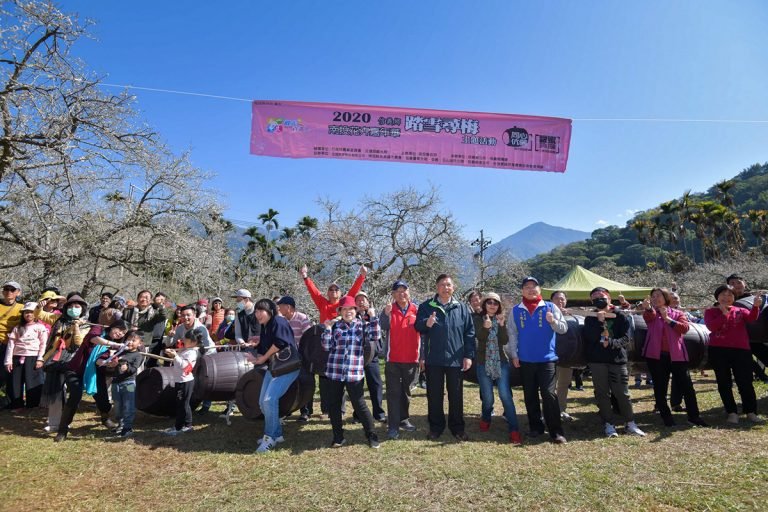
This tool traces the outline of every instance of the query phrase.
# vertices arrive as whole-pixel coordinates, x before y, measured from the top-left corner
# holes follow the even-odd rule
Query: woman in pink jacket
[[[22,310],[22,318],[20,324],[13,329],[8,338],[8,345],[4,365],[11,376],[9,393],[11,400],[10,409],[18,412],[25,407],[29,409],[39,406],[41,400],[44,377],[42,368],[46,342],[48,338],[48,328],[40,321],[35,319],[36,302],[27,302]],[[26,406],[23,400],[26,391]]]
[[[728,424],[738,424],[739,419],[732,389],[732,372],[742,401],[742,409],[748,420],[754,423],[759,423],[763,420],[757,416],[757,402],[752,377],[752,356],[746,323],[756,321],[759,315],[762,304],[763,291],[756,296],[751,310],[734,305],[735,297],[732,287],[728,285],[721,285],[714,292],[718,305],[705,311],[704,319],[707,327],[711,332],[708,350],[708,358],[714,370],[720,396],[725,408]]]
[[[653,380],[656,408],[660,413],[665,426],[674,426],[675,422],[667,401],[667,394],[670,377],[675,381],[685,400],[688,420],[691,425],[704,427],[709,426],[700,418],[696,395],[690,376],[687,372],[688,355],[683,336],[689,329],[687,318],[684,312],[670,307],[671,298],[668,290],[661,288],[653,288],[650,296],[642,303],[645,309],[643,316],[648,329],[643,353]]]

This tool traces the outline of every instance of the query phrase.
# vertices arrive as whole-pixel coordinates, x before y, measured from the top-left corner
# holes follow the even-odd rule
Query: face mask
[[[68,316],[72,318],[79,318],[82,312],[82,308],[80,307],[71,307],[66,310]]]
[[[592,305],[598,309],[603,309],[607,307],[608,305],[608,299],[604,298],[597,298],[592,300]]]
[[[228,315],[225,317],[228,322],[230,322],[234,321],[235,317],[235,315]]]
[[[235,309],[239,312],[243,311],[245,308],[245,303],[243,302],[238,302],[235,307]]]

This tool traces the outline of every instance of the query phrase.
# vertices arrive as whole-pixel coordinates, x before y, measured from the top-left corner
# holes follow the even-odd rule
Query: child
[[[173,367],[176,368],[175,377],[176,403],[176,425],[163,431],[168,435],[176,435],[193,430],[192,423],[192,413],[190,402],[194,387],[194,378],[193,371],[200,354],[199,348],[203,341],[203,334],[198,330],[190,329],[185,334],[183,340],[183,348],[179,351],[170,348],[165,350],[166,355],[174,359]]]
[[[115,408],[115,417],[119,423],[115,431],[117,437],[127,438],[133,435],[132,427],[135,415],[136,374],[143,361],[140,349],[143,345],[143,333],[139,331],[130,331],[125,337],[125,345],[106,361],[106,367],[114,367],[114,375],[112,381],[112,396]]]
[[[48,331],[45,325],[40,321],[35,319],[34,313],[37,306],[36,302],[27,302],[22,310],[22,318],[20,324],[14,328],[8,337],[8,341],[4,364],[10,376],[11,385],[9,391],[11,402],[9,408],[14,412],[20,412],[25,405],[24,396],[26,391],[26,409],[35,408],[40,404],[44,377],[42,369],[46,342],[48,338]]]

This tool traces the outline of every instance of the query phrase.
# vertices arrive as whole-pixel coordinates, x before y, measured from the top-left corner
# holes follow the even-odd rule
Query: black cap
[[[521,288],[524,287],[527,282],[534,282],[537,286],[541,286],[540,285],[539,281],[534,277],[532,276],[528,276],[524,278],[523,279],[521,283]]]
[[[287,305],[291,306],[295,308],[296,306],[295,300],[290,296],[283,296],[278,300],[276,304],[279,305]]]
[[[734,273],[735,274],[732,274],[726,278],[726,283],[733,279],[736,279],[744,281],[744,279],[743,277],[739,275]]]
[[[403,280],[398,280],[393,283],[392,287],[392,291],[396,291],[398,288],[403,287],[407,289],[409,288],[408,283]]]

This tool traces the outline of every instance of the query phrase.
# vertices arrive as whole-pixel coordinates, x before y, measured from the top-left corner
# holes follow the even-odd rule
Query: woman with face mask
[[[43,429],[47,432],[56,432],[59,426],[62,412],[63,402],[62,394],[66,365],[56,363],[68,361],[81,345],[85,336],[89,330],[89,326],[83,324],[80,320],[87,312],[87,304],[80,296],[75,294],[70,297],[62,308],[62,312],[50,312],[46,311],[49,302],[56,299],[42,299],[38,302],[35,312],[35,318],[52,327],[44,356],[46,377],[43,387],[43,404],[48,406],[48,425]]]
[[[112,323],[107,330],[99,326],[91,328],[68,365],[64,378],[66,384],[68,395],[63,408],[57,435],[53,441],[60,442],[67,438],[70,423],[72,422],[84,392],[93,394],[98,408],[101,414],[101,422],[108,428],[114,428],[118,424],[109,419],[109,412],[111,408],[108,398],[105,379],[103,373],[99,376],[96,372],[96,362],[101,354],[109,347],[119,350],[124,349],[122,342],[128,331],[128,326],[122,319]]]
[[[224,344],[234,340],[234,324],[236,317],[236,311],[231,308],[227,308],[224,312],[223,320],[219,325],[214,337],[215,342]]]

